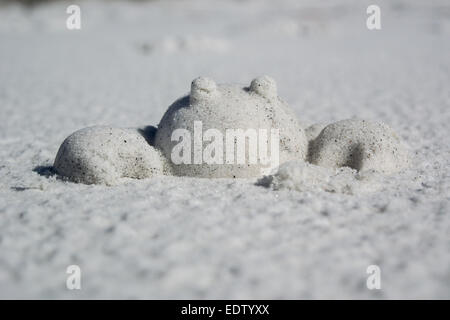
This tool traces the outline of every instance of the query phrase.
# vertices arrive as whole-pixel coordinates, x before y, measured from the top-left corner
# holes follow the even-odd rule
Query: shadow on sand
[[[49,177],[56,175],[56,173],[53,166],[36,166],[32,171],[42,176]]]

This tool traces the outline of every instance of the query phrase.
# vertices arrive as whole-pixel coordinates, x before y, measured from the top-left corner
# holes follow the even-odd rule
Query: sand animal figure
[[[144,179],[157,175],[170,175],[209,178],[258,178],[274,170],[281,164],[291,161],[308,161],[315,165],[331,168],[348,167],[361,171],[372,170],[387,174],[401,170],[409,165],[408,153],[402,140],[384,123],[365,120],[349,119],[330,124],[316,124],[305,130],[292,110],[278,95],[275,81],[270,76],[261,76],[252,80],[249,86],[233,84],[216,84],[212,79],[201,77],[192,80],[190,93],[174,102],[163,116],[157,128],[153,127],[149,130],[129,129],[100,126],[82,129],[72,134],[62,143],[54,162],[54,169],[61,176],[72,181],[88,184],[115,185],[124,178]]]

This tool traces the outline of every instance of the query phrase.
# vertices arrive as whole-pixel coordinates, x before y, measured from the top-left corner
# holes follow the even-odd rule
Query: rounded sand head
[[[155,139],[155,144],[172,164],[174,174],[182,176],[191,176],[208,178],[233,177],[238,178],[257,177],[267,168],[271,168],[271,164],[294,159],[304,159],[306,155],[307,144],[303,129],[298,122],[294,113],[277,95],[277,87],[275,81],[267,76],[262,76],[253,80],[249,87],[233,84],[217,84],[211,79],[204,77],[199,77],[192,81],[190,94],[171,105],[159,123]],[[226,159],[230,151],[241,149],[241,141],[246,150],[245,163],[237,163],[237,154],[232,164],[226,163],[214,165],[201,161],[202,146],[205,150],[212,141],[223,145],[219,152],[223,155],[222,159]],[[172,161],[173,150],[178,150],[178,146],[184,144],[185,139],[191,139],[185,145],[191,149],[185,149],[191,156],[186,158],[188,163],[176,163]],[[274,154],[279,154],[278,160],[267,163],[264,159],[268,157],[257,154],[257,163],[250,162],[249,150],[261,150],[261,154],[268,154],[274,150]],[[221,135],[218,139],[207,139],[210,129]],[[178,132],[178,128],[186,131],[183,135],[184,139],[178,138],[173,139],[173,134]],[[242,133],[245,137],[233,139],[232,134],[239,135]],[[245,139],[255,141],[255,146],[247,144]],[[226,146],[229,141],[232,147]],[[206,140],[202,143],[202,135]],[[259,149],[260,141],[263,146]]]

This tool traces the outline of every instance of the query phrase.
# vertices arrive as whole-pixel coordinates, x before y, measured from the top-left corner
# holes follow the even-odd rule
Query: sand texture
[[[370,32],[366,27],[366,3],[354,0],[320,3],[316,1],[268,1],[227,1],[196,0],[190,1],[109,2],[81,0],[82,30],[66,30],[66,4],[58,1],[26,9],[16,6],[0,6],[0,298],[444,298],[450,298],[450,42],[450,9],[448,1],[377,1],[382,11],[382,30]],[[289,163],[268,182],[257,179],[207,179],[158,175],[140,180],[125,178],[115,186],[76,184],[54,176],[53,161],[64,139],[79,129],[96,125],[118,128],[156,126],[171,103],[190,90],[191,81],[202,74],[218,83],[249,83],[256,75],[269,74],[277,81],[278,94],[292,109],[305,129],[316,123],[328,124],[355,117],[386,123],[408,147],[410,167],[392,175],[361,175],[351,170]],[[66,266],[78,264],[82,271],[82,290],[66,290]],[[381,268],[381,290],[366,289],[366,268],[373,263]],[[305,133],[311,140],[321,131],[313,127]],[[311,183],[301,184],[305,175]]]

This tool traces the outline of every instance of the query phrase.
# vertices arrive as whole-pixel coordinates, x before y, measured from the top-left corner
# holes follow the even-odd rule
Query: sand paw
[[[374,170],[383,173],[388,174],[396,172],[408,167],[409,163],[408,153],[404,144],[391,128],[385,124],[381,122],[353,119],[349,119],[336,122],[325,127],[315,139],[310,142],[309,153],[309,161],[313,164],[325,167],[332,168],[349,167],[359,171],[368,170]]]
[[[55,171],[60,175],[72,181],[90,184],[101,184],[114,185],[122,178],[145,178],[153,176],[155,174],[162,174],[164,170],[164,161],[160,154],[156,149],[149,145],[143,136],[136,129],[124,129],[98,126],[94,127],[85,128],[75,132],[66,139],[61,146],[57,154],[54,164]]]

